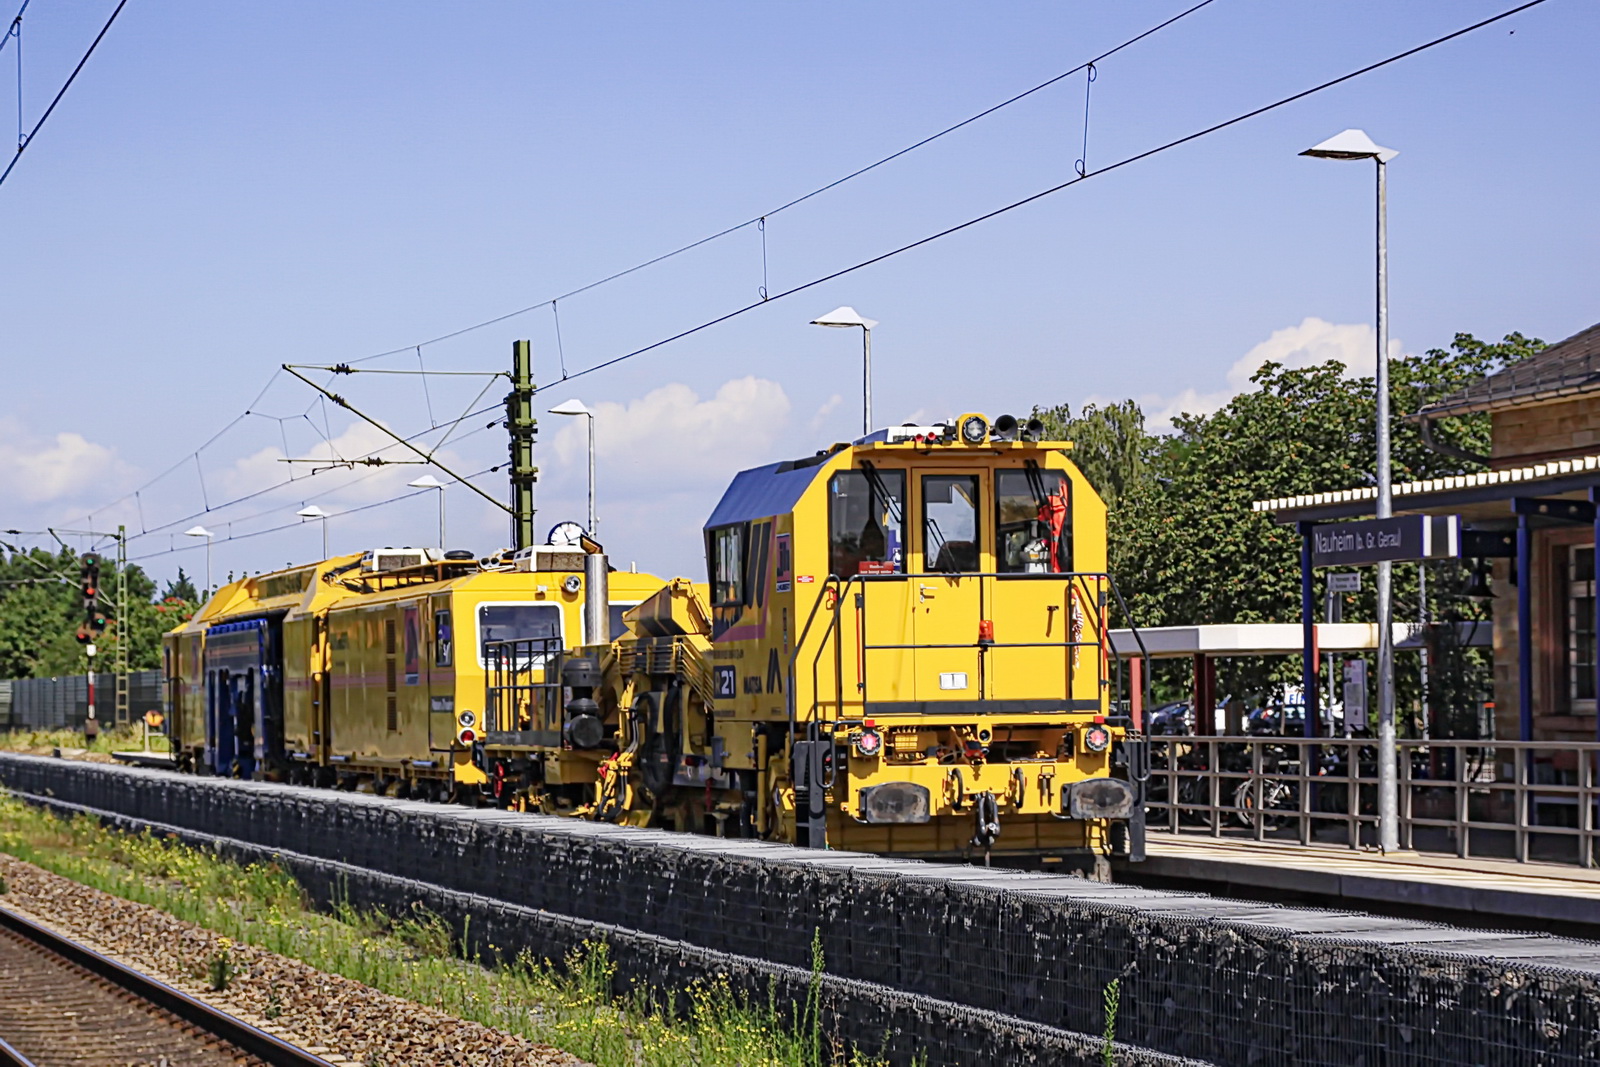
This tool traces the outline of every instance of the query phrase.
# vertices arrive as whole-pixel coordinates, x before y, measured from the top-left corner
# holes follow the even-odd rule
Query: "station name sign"
[[[1460,516],[1409,515],[1389,518],[1316,525],[1311,528],[1313,566],[1341,566],[1458,557],[1460,552]]]

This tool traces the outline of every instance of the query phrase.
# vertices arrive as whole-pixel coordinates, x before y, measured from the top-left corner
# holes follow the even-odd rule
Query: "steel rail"
[[[273,1067],[334,1067],[328,1061],[288,1043],[202,1001],[8,910],[0,907],[0,927],[27,939],[44,949],[237,1048]],[[21,1067],[33,1067],[31,1062],[0,1040],[0,1066],[9,1058]]]
[[[36,1067],[33,1061],[29,1059],[0,1037],[0,1067]]]

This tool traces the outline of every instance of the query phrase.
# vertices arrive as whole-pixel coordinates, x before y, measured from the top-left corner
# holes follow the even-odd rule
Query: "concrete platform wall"
[[[246,844],[264,854],[282,850],[310,878],[322,864],[400,880],[448,915],[459,896],[514,910],[498,923],[495,944],[513,944],[516,930],[597,929],[626,932],[627,973],[640,981],[673,983],[708,959],[770,975],[806,975],[813,931],[820,931],[831,978],[969,1012],[1044,1033],[1098,1034],[1103,1022],[1102,991],[1113,978],[1122,980],[1117,1037],[1134,1047],[1221,1064],[1581,1064],[1600,1059],[1600,945],[1532,935],[1498,935],[1353,913],[1287,908],[1020,872],[1007,872],[629,829],[556,818],[443,807],[260,783],[227,782],[115,767],[0,754],[0,782],[17,791]],[[864,1034],[890,1019],[913,1030],[894,1039],[895,1056],[945,1041],[929,1019],[873,1007]],[[952,1036],[950,1063],[1029,1062],[962,1052]],[[650,945],[670,945],[669,959],[649,954]]]

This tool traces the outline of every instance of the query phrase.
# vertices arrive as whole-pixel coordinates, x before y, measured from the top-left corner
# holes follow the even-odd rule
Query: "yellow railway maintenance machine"
[[[223,587],[192,620],[164,637],[169,730],[180,767],[215,775],[268,778],[437,799],[491,797],[504,802],[548,774],[560,781],[563,771],[559,750],[547,762],[528,723],[506,708],[498,719],[484,704],[495,649],[505,642],[537,643],[544,654],[534,672],[568,645],[581,645],[621,629],[621,614],[664,586],[651,575],[608,571],[598,545],[578,537],[573,544],[543,545],[479,560],[469,552],[387,548],[243,579]],[[587,761],[589,792],[593,792],[593,761]]]
[[[592,815],[617,821],[844,849],[929,857],[1061,862],[1103,872],[1112,853],[1142,859],[1144,744],[1125,716],[1112,714],[1121,665],[1108,654],[1107,622],[1119,599],[1106,573],[1106,507],[1068,457],[1069,443],[1038,441],[1042,426],[970,414],[949,425],[894,428],[805,458],[744,471],[735,477],[705,527],[710,585],[678,579],[626,616],[631,631],[611,645],[568,656],[563,665],[569,743],[596,752],[598,785]]]

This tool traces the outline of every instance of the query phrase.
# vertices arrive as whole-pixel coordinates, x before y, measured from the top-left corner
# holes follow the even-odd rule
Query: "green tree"
[[[168,582],[166,587],[162,594],[163,600],[177,600],[192,604],[199,603],[200,594],[191,577],[187,575],[184,569],[180,565],[176,578]]]
[[[78,580],[80,562],[78,554],[65,547],[55,552],[39,548],[23,550],[10,546],[0,554],[0,678],[42,677],[82,673],[87,665],[83,646],[74,638],[83,616]],[[160,635],[193,614],[193,604],[172,597],[156,601],[157,584],[138,565],[129,565],[126,574],[126,617],[113,619],[105,635],[98,642],[97,670],[113,669],[117,640],[129,640],[129,667],[135,670],[154,668],[160,664]],[[116,586],[115,563],[104,558],[101,567],[101,590],[109,608]]]
[[[1125,573],[1132,562],[1126,551],[1135,541],[1126,525],[1133,513],[1131,503],[1146,494],[1157,440],[1146,432],[1143,412],[1137,402],[1131,400],[1103,405],[1085,405],[1078,416],[1072,416],[1069,406],[1064,404],[1048,408],[1035,407],[1032,414],[1045,424],[1045,439],[1073,442],[1072,459],[1108,506],[1109,568],[1113,576]]]
[[[1079,416],[1073,417],[1067,404],[1046,408],[1034,407],[1033,415],[1045,424],[1045,439],[1073,442],[1072,458],[1109,507],[1140,492],[1148,472],[1151,448],[1154,441],[1146,432],[1144,415],[1138,403],[1130,399],[1119,403],[1084,406]]]
[[[1343,364],[1331,362],[1298,370],[1268,363],[1252,377],[1252,387],[1211,414],[1178,416],[1171,434],[1146,436],[1134,403],[1086,409],[1074,420],[1064,406],[1039,411],[1070,439],[1082,438],[1074,457],[1111,506],[1112,570],[1140,626],[1298,621],[1300,616],[1299,534],[1250,509],[1255,500],[1375,485],[1375,382],[1371,376],[1351,377]],[[1495,343],[1459,333],[1448,348],[1390,362],[1394,479],[1398,482],[1465,473],[1479,466],[1428,448],[1408,415],[1468,382],[1543,349],[1543,342],[1514,333]],[[1219,663],[1220,683],[1228,692],[1259,693],[1278,683],[1298,680],[1299,665],[1289,660],[1239,659]],[[1441,421],[1435,439],[1472,452],[1488,453],[1488,418],[1478,414]],[[1434,617],[1482,610],[1451,598],[1451,581],[1437,566],[1430,573]],[[1415,617],[1416,568],[1395,568],[1396,618]],[[1353,618],[1373,618],[1375,609],[1371,583],[1349,610]]]

